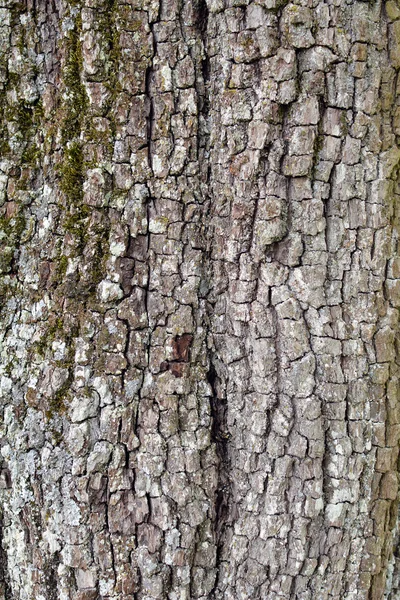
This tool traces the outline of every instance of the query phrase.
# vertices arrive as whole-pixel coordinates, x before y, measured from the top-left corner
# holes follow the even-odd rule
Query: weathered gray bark
[[[298,599],[395,600],[400,598],[400,557],[397,549],[398,449],[400,433],[398,319],[400,301],[399,214],[400,108],[396,99],[400,61],[400,5],[396,3],[306,0],[140,0],[0,0],[1,226],[0,503],[0,598],[4,600]]]

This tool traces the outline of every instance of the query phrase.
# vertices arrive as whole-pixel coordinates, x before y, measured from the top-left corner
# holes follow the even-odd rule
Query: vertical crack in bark
[[[211,424],[212,441],[216,444],[217,454],[219,458],[218,477],[218,481],[215,512],[215,527],[218,548],[222,544],[221,540],[223,536],[227,520],[230,514],[229,507],[230,486],[228,445],[229,436],[226,419],[226,400],[221,397],[218,388],[218,377],[211,355],[208,376],[208,381],[212,391],[212,395],[210,400],[211,408],[212,426]]]
[[[211,413],[211,441],[215,446],[218,460],[217,471],[217,480],[213,512],[213,524],[216,549],[215,564],[215,579],[214,584],[208,595],[210,599],[214,598],[218,588],[221,563],[221,556],[225,542],[225,537],[227,524],[232,518],[230,502],[231,493],[230,466],[228,443],[230,438],[227,423],[227,401],[220,392],[218,376],[213,352],[209,349],[207,379],[211,389],[210,405]],[[200,118],[199,122],[198,153],[200,160],[200,170],[204,188],[203,194],[206,206],[208,205],[206,228],[206,235],[209,236],[210,226],[210,216],[212,208],[212,193],[210,188],[211,166],[209,162],[210,144],[209,118],[210,102],[210,60],[208,52],[208,39],[207,35],[209,16],[209,11],[206,0],[197,0],[197,26],[201,36],[204,55],[201,62],[202,92],[199,96],[200,100],[199,109]],[[211,264],[211,252],[209,249],[205,254],[205,272],[210,273],[212,268]],[[206,336],[206,343],[212,347],[212,333],[208,324]],[[208,294],[206,294],[207,302],[207,314],[212,312],[213,308],[209,303]],[[207,293],[210,289],[210,283],[206,283]],[[209,324],[210,314],[207,321]]]
[[[3,509],[0,509],[0,600],[14,600],[12,593],[10,582],[10,575],[8,571],[8,562],[7,551],[4,547],[3,536],[3,532],[4,528],[3,523],[4,516],[3,515]]]

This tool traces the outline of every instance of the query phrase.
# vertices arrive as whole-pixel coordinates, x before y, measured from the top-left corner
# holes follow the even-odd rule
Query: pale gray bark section
[[[400,593],[397,504],[399,427],[398,310],[400,303],[399,213],[400,109],[396,101],[400,63],[400,8],[397,3],[324,1],[174,0],[2,1],[0,9],[1,160],[0,164],[1,322],[0,400],[0,600],[276,600],[396,600]]]

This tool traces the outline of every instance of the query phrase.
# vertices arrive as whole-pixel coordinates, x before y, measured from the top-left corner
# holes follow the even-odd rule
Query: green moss
[[[54,365],[68,370],[68,376],[66,380],[57,392],[48,400],[45,412],[45,416],[49,422],[56,417],[62,416],[67,411],[68,400],[73,379],[74,354],[75,348],[74,340],[77,334],[77,331],[68,332],[64,323],[63,318],[59,317],[53,319],[47,326],[40,340],[31,345],[31,351],[39,355],[44,358],[56,339],[61,339],[66,343],[67,353],[66,357],[62,360],[58,361],[52,361]],[[59,444],[62,440],[62,426],[61,431],[55,426],[49,429],[54,439],[55,443]]]
[[[9,154],[11,150],[8,138],[8,132],[7,123],[14,125],[18,133],[19,151],[23,153],[18,155],[22,163],[35,167],[40,159],[41,153],[37,145],[31,142],[33,139],[39,126],[43,124],[44,113],[41,99],[33,103],[29,103],[20,98],[10,105],[7,98],[7,90],[16,90],[18,95],[20,81],[20,77],[17,73],[9,72],[7,75],[7,80],[5,88],[0,93],[0,152],[2,156]]]
[[[65,63],[62,71],[64,87],[61,104],[58,110],[58,123],[55,127],[53,138],[57,135],[61,139],[62,157],[58,165],[59,185],[63,195],[63,203],[60,226],[69,234],[68,238],[69,248],[68,256],[80,256],[77,271],[66,278],[68,259],[59,251],[54,280],[59,294],[72,298],[77,297],[83,302],[87,302],[98,282],[104,277],[104,268],[105,256],[108,251],[108,231],[107,218],[100,217],[101,224],[95,225],[96,217],[91,213],[98,210],[84,203],[84,193],[83,186],[88,168],[96,168],[97,147],[101,146],[101,155],[104,156],[104,148],[111,157],[113,149],[113,135],[114,131],[113,114],[111,109],[117,93],[118,68],[120,56],[116,23],[118,3],[114,0],[104,0],[103,7],[97,16],[96,26],[104,34],[102,45],[107,57],[104,63],[104,83],[110,86],[110,100],[101,116],[108,118],[111,126],[108,131],[99,131],[89,113],[89,103],[82,77],[83,63],[81,42],[82,22],[79,8],[83,2],[67,2],[70,8],[69,15],[74,21],[74,26],[65,36]]]
[[[290,0],[277,0],[275,7],[272,10],[271,8],[271,12],[276,13],[274,14],[281,12],[286,5],[289,4]]]
[[[143,22],[140,20],[133,20],[135,21],[130,21],[130,29],[133,31],[140,31],[143,27]]]
[[[66,87],[67,97],[64,108],[64,117],[62,127],[62,143],[65,144],[81,134],[83,120],[88,106],[88,100],[85,88],[81,80],[81,75],[83,62],[80,38],[80,34],[82,27],[81,18],[79,14],[76,19],[75,26],[69,33],[67,40],[66,57],[66,62],[63,73],[64,82]]]
[[[24,191],[28,190],[30,186],[30,182],[29,177],[25,174],[20,177],[16,185],[16,190],[23,191]]]
[[[23,29],[21,29],[20,34],[18,37],[17,42],[17,47],[22,55],[23,55],[26,49],[26,39],[25,30]]]
[[[93,122],[89,122],[85,130],[85,146],[88,148],[91,143],[96,145],[100,145],[107,150],[109,156],[112,156],[113,151],[114,147],[113,124],[114,123],[110,122],[110,129],[104,131],[97,129]],[[86,165],[87,168],[95,168],[99,165],[95,162],[91,163],[87,162]]]
[[[37,145],[33,144],[27,146],[24,150],[21,157],[21,164],[30,166],[32,167],[36,167],[40,161],[42,157],[42,153],[40,149]]]
[[[76,250],[79,255],[82,252],[88,240],[88,221],[90,209],[87,205],[83,205],[73,209],[66,218],[64,222],[65,230],[72,234],[75,238],[76,242]]]
[[[316,170],[319,160],[319,156],[323,146],[324,136],[325,135],[318,133],[320,134],[317,134],[314,142],[313,155],[312,167],[311,172],[311,178],[314,179]]]
[[[68,258],[64,255],[62,255],[59,260],[58,263],[57,273],[60,278],[66,277],[65,276],[67,271],[68,265]]]
[[[22,13],[26,12],[26,6],[24,2],[19,2],[17,1],[9,4],[11,4],[11,27],[14,28],[19,28],[20,26],[20,17]]]
[[[340,120],[342,129],[342,134],[343,136],[347,135],[349,127],[347,119],[347,116],[345,111],[343,111],[340,116]]]
[[[6,117],[11,121],[16,122],[20,131],[23,135],[27,133],[33,127],[34,123],[34,107],[30,105],[23,102],[19,102],[14,106],[8,106],[6,112]]]
[[[6,302],[12,297],[16,297],[18,294],[18,286],[16,280],[8,275],[0,275],[0,314],[5,310],[7,306]]]
[[[0,129],[0,157],[4,157],[10,153],[10,147],[9,143],[4,134]]]
[[[58,317],[52,323],[48,325],[40,339],[32,344],[31,349],[42,357],[45,357],[46,352],[53,342],[57,337],[62,337],[63,327],[63,322],[62,318]]]
[[[73,378],[71,374],[67,380],[63,385],[54,395],[48,402],[48,408],[45,413],[46,417],[50,420],[56,415],[60,415],[65,414],[67,409],[66,405],[66,401],[72,382]]]
[[[68,216],[64,223],[65,229],[71,233],[81,234],[83,225],[87,230],[87,220],[90,213],[90,209],[88,205],[83,205],[73,213]]]
[[[19,247],[22,234],[26,226],[26,220],[22,210],[12,217],[0,216],[0,243],[2,247],[2,251],[0,257],[0,274],[10,273],[12,267],[12,263],[15,252]]]
[[[105,268],[105,264],[109,257],[108,232],[107,228],[103,233],[102,237],[99,238],[96,244],[96,250],[95,254],[93,258],[93,264],[91,282],[91,290],[94,290],[104,277]]]
[[[10,148],[8,140],[8,132],[6,123],[7,123],[5,111],[6,103],[6,93],[3,87],[0,91],[0,157],[2,158],[6,156],[10,152]]]
[[[20,77],[17,73],[11,72],[8,73],[8,77],[7,84],[8,82],[8,87],[14,88],[18,85],[20,78]]]
[[[82,200],[83,196],[84,164],[82,146],[80,142],[74,141],[65,149],[63,161],[60,168],[61,178],[60,186],[69,201],[74,204],[79,204]]]
[[[14,248],[9,246],[7,246],[3,248],[0,256],[0,272],[1,274],[10,272],[11,271],[11,267],[14,255]]]
[[[44,337],[37,341],[31,344],[31,349],[33,353],[37,354],[42,357],[44,358],[47,347],[47,345],[45,337]]]
[[[25,217],[21,211],[15,215],[11,217],[5,217],[7,216],[0,217],[0,237],[3,233],[9,240],[17,241],[20,237],[26,226],[26,221]]]
[[[66,230],[78,238],[78,247],[82,249],[87,219],[90,212],[89,207],[82,205],[83,199],[83,185],[85,173],[87,166],[84,159],[81,137],[84,126],[85,115],[88,105],[88,100],[84,86],[81,80],[82,64],[82,52],[80,38],[82,26],[80,13],[75,20],[75,27],[69,32],[66,42],[66,62],[63,72],[63,76],[66,89],[66,99],[62,108],[63,118],[61,128],[61,138],[64,151],[62,161],[59,167],[60,179],[60,187],[66,198],[67,204],[67,210],[64,225]]]
[[[240,45],[246,50],[250,50],[255,44],[255,36],[251,34],[241,38]]]

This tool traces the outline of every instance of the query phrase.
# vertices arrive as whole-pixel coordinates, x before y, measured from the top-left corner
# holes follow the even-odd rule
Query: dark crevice
[[[209,11],[205,0],[199,0],[197,8],[197,26],[200,33],[201,38],[203,45],[204,53],[204,57],[201,63],[202,74],[204,85],[209,81],[210,77],[210,63],[208,55],[206,50],[207,48],[207,32],[209,16]],[[208,107],[206,104],[208,99],[206,94],[204,99],[205,105],[202,109],[208,111]]]
[[[207,376],[212,392],[210,403],[211,411],[211,440],[215,444],[218,458],[218,483],[215,495],[215,514],[214,527],[216,548],[216,562],[217,574],[215,583],[212,591],[209,597],[213,598],[218,585],[218,570],[221,563],[221,557],[224,544],[225,534],[231,513],[230,509],[231,483],[229,475],[230,471],[230,464],[228,444],[230,438],[227,428],[227,402],[218,392],[218,376],[211,357]]]
[[[153,97],[151,89],[152,88],[153,72],[153,66],[152,64],[146,69],[145,84],[145,92],[149,102],[147,121],[147,141],[148,155],[149,167],[152,168],[152,143],[154,120],[154,110]],[[154,42],[153,42],[155,47],[155,40]],[[154,35],[153,38],[154,41]]]
[[[227,425],[227,401],[221,388],[221,381],[217,372],[215,358],[210,349],[208,359],[208,368],[207,379],[211,389],[210,405],[211,419],[211,441],[215,445],[217,457],[217,482],[214,499],[214,515],[213,519],[214,535],[214,541],[216,548],[215,567],[216,571],[214,584],[208,595],[210,599],[217,598],[219,583],[219,572],[223,558],[223,552],[226,545],[226,539],[229,522],[232,517],[231,504],[231,493],[229,443],[230,436]],[[206,223],[206,237],[210,240],[210,232],[212,231],[211,190],[209,186],[212,174],[212,167],[208,155],[210,142],[209,138],[208,121],[210,110],[210,85],[212,81],[212,67],[208,51],[208,39],[209,11],[205,0],[197,0],[197,26],[203,45],[203,56],[199,66],[202,71],[197,75],[201,82],[198,89],[199,105],[198,103],[199,115],[198,156],[202,181],[206,185],[203,192],[204,200],[204,219]],[[212,338],[211,317],[214,309],[211,296],[213,295],[211,275],[204,278],[202,296],[206,299],[208,317],[206,326],[207,332],[206,337]],[[204,253],[204,273],[212,273],[212,249],[207,243],[207,248]]]
[[[9,578],[7,553],[3,546],[2,542],[3,538],[3,515],[0,511],[0,595],[6,600],[13,600],[13,597]]]
[[[47,600],[57,600],[59,596],[58,595],[58,579],[57,572],[58,566],[61,561],[60,556],[58,552],[56,552],[47,563],[45,571],[46,576]]]

